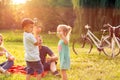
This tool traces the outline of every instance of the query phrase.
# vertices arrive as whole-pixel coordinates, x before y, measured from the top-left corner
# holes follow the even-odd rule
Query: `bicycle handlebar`
[[[48,31],[48,34],[57,34],[57,32],[54,32]]]
[[[108,23],[109,24],[104,24],[103,27],[108,27],[106,26],[113,28],[120,28],[120,25],[116,26],[116,27],[111,25]]]
[[[91,27],[87,24],[86,26],[85,24],[85,28],[88,29]]]
[[[106,32],[108,30],[105,29],[101,29],[102,32]]]

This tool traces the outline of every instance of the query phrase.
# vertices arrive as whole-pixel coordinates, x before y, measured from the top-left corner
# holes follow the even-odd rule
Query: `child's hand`
[[[62,35],[64,33],[62,32],[57,32],[57,34]]]
[[[39,27],[37,30],[37,34],[40,34],[42,29]]]
[[[37,27],[36,25],[33,29],[34,36],[35,35],[39,35],[41,32],[41,27]]]
[[[8,55],[8,60],[13,61],[15,60],[15,57],[10,55],[9,57]]]
[[[63,32],[57,32],[58,37],[61,37],[59,38],[63,37]]]
[[[53,56],[48,58],[47,57],[46,62],[54,62],[58,60],[58,57],[57,56]]]

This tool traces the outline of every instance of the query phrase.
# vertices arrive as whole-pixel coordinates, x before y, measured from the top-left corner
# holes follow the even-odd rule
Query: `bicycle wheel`
[[[113,46],[112,47],[112,51],[113,49],[112,53],[112,57],[118,56],[120,53],[120,49],[119,45],[120,45],[118,38],[116,36],[116,40],[114,40],[111,42]]]
[[[102,43],[103,50],[104,54],[108,56],[113,57],[117,56],[120,52],[120,50],[116,42],[109,37],[105,37]]]
[[[77,39],[73,41],[72,47],[73,51],[75,54],[86,53],[90,53],[92,49],[93,45],[92,47],[92,44],[89,39],[85,38],[82,37],[82,38]],[[89,52],[88,50],[89,48]],[[85,47],[87,48],[84,48]]]

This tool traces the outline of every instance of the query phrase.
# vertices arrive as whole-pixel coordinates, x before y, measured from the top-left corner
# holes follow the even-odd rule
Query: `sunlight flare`
[[[24,4],[28,1],[26,0],[12,0],[12,3],[15,4]]]

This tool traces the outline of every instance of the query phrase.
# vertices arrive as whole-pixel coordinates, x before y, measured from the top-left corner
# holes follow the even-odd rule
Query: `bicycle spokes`
[[[103,45],[104,47],[105,54],[108,56],[113,57],[117,56],[120,52],[120,50],[117,43],[114,41],[114,39],[107,38],[106,40],[110,42],[110,44],[107,44]],[[104,41],[104,43],[105,43],[105,42]]]
[[[88,39],[83,38],[81,39],[74,40],[73,45],[72,44],[73,51],[75,54],[86,53],[90,53],[92,49],[93,46],[91,44],[88,40]],[[88,52],[88,47],[90,50]]]

